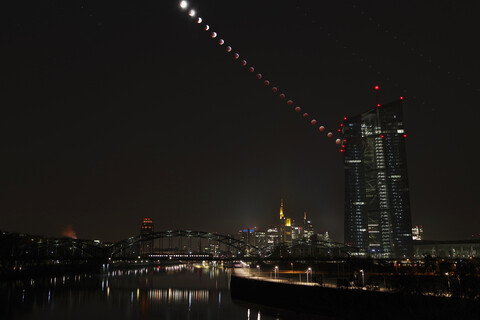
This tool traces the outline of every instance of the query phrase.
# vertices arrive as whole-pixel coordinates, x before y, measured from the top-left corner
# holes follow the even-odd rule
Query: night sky
[[[153,218],[156,230],[183,229],[230,233],[242,228],[277,223],[280,199],[284,198],[286,215],[301,220],[305,210],[320,233],[328,230],[335,240],[343,242],[343,159],[334,141],[321,134],[215,42],[221,38],[283,92],[326,127],[335,131],[344,116],[359,114],[376,106],[372,87],[380,85],[382,103],[405,96],[404,110],[413,225],[423,225],[426,239],[471,239],[471,235],[480,233],[478,153],[478,114],[480,90],[479,1],[258,1],[197,0],[189,2],[220,37],[214,40],[180,8],[177,1],[12,1],[0,4],[0,110],[1,173],[0,178],[0,230],[57,236],[70,224],[79,238],[117,240],[138,234],[143,216]]]

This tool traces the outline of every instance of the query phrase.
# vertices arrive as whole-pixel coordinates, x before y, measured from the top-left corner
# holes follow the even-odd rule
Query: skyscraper
[[[280,213],[279,217],[280,217],[280,230],[281,241],[279,242],[291,244],[292,242],[292,230],[294,227],[294,220],[290,218],[287,218],[284,213],[284,208],[283,199],[281,199]]]
[[[303,228],[304,228],[303,232],[303,236],[305,240],[309,243],[311,241],[311,237],[315,234],[313,225],[311,221],[309,220],[307,220],[307,214],[308,213],[304,212],[304,217],[303,224],[304,224]]]
[[[404,131],[402,104],[402,97],[398,100],[384,105],[377,104],[376,108],[356,116],[344,119],[342,126],[343,138],[341,150],[344,154],[345,182],[345,242],[359,248],[360,254],[380,258],[407,258],[413,255],[411,218],[405,146],[406,135]]]
[[[141,242],[140,251],[141,256],[145,256],[152,253],[153,251],[154,244],[154,240],[146,240]],[[140,233],[142,236],[150,233],[154,232],[154,226],[153,221],[149,218],[144,218],[141,227]]]
[[[283,212],[283,199],[281,199],[281,203],[279,215],[280,222],[279,225],[279,241],[280,243],[284,243],[285,241],[285,228],[286,218]]]
[[[424,239],[423,238],[423,226],[416,226],[412,228],[412,239],[415,241]]]

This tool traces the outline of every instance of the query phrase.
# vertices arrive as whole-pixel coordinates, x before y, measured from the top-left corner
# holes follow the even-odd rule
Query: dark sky
[[[277,222],[280,199],[284,197],[287,216],[299,218],[307,211],[318,231],[329,231],[335,240],[343,241],[343,161],[336,145],[312,127],[221,48],[178,5],[177,0],[145,1],[12,1],[0,4],[0,110],[1,173],[0,178],[0,230],[58,236],[66,225],[72,225],[79,237],[118,240],[138,233],[142,217],[152,217],[158,230],[189,229],[227,233],[249,226],[262,226]],[[480,92],[479,1],[258,1],[199,0],[190,2],[204,20],[250,64],[321,123],[334,130],[344,116],[358,114],[374,107],[373,85],[381,85],[383,103],[405,96],[405,119],[413,224],[423,225],[428,239],[467,239],[480,232],[478,154],[478,104]]]

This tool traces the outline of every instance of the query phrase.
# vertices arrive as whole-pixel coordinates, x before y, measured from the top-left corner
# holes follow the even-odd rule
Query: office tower
[[[154,244],[154,240],[143,240],[145,241],[141,241],[140,250],[140,254],[143,256],[153,253]],[[141,226],[140,233],[141,236],[154,232],[154,226],[153,221],[149,218],[144,218]]]
[[[309,220],[307,220],[307,214],[308,213],[304,212],[304,216],[303,225],[304,223],[303,230],[303,239],[304,237],[305,241],[310,242],[310,238],[315,234],[313,225],[311,221]]]
[[[288,244],[292,244],[292,233],[293,223],[291,218],[287,218],[285,219],[284,232],[284,242]]]
[[[279,242],[281,243],[285,242],[285,228],[286,218],[283,211],[283,199],[281,199],[280,214],[279,213],[280,222],[278,227],[279,237]]]
[[[398,100],[384,105],[377,104],[376,108],[350,118],[345,117],[342,126],[343,137],[341,151],[344,155],[345,181],[345,242],[360,249],[359,254],[379,258],[407,258],[413,256],[411,218],[405,146],[405,138],[402,107],[402,98]]]
[[[255,245],[259,251],[259,254],[263,253],[266,249],[267,245],[267,233],[268,232],[264,231],[257,230],[255,233]]]
[[[246,229],[239,230],[238,233],[238,238],[245,243],[252,246],[255,246],[255,236],[256,230],[253,228],[244,228]]]
[[[423,226],[416,226],[412,228],[412,238],[414,241],[418,240],[422,240],[423,238]]]
[[[287,218],[284,213],[284,208],[283,199],[281,199],[280,213],[279,218],[280,218],[279,229],[280,243],[284,243],[291,244],[292,242],[292,231],[294,228],[294,219],[290,218]]]
[[[246,244],[251,246],[255,246],[255,238],[256,230],[253,228],[244,228],[246,229],[239,230],[238,235],[239,240],[243,241]],[[246,253],[247,255],[250,254],[251,250],[250,246],[246,248]]]
[[[269,226],[266,231],[267,245],[269,249],[273,249],[273,247],[279,243],[281,238],[279,231],[279,227],[277,226]]]
[[[292,242],[297,242],[303,240],[303,227],[295,226],[293,227],[292,228]]]

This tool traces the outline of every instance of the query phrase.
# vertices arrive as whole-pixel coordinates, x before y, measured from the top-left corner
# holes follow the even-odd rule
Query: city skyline
[[[177,0],[135,5],[86,3],[64,4],[34,4],[27,13],[18,3],[2,4],[6,29],[0,48],[5,57],[0,90],[5,113],[1,116],[2,170],[0,205],[0,230],[57,236],[69,225],[80,239],[120,240],[138,231],[137,223],[147,216],[156,222],[156,229],[190,229],[234,233],[242,225],[265,225],[278,214],[278,199],[285,199],[287,213],[299,219],[306,210],[318,229],[330,231],[335,239],[343,239],[344,192],[342,155],[332,139],[325,138],[276,96],[268,92],[228,56],[179,9]],[[479,205],[475,199],[477,174],[468,165],[478,133],[474,122],[480,86],[477,77],[479,48],[472,40],[479,25],[473,13],[478,12],[478,4],[451,2],[432,7],[422,3],[389,4],[378,1],[366,4],[349,1],[342,3],[247,1],[239,5],[229,1],[213,1],[197,5],[201,14],[231,40],[246,58],[321,122],[335,130],[345,116],[358,114],[374,107],[373,86],[380,85],[382,103],[404,96],[406,144],[409,169],[412,223],[425,226],[424,238],[436,240],[465,239],[480,232]]]

